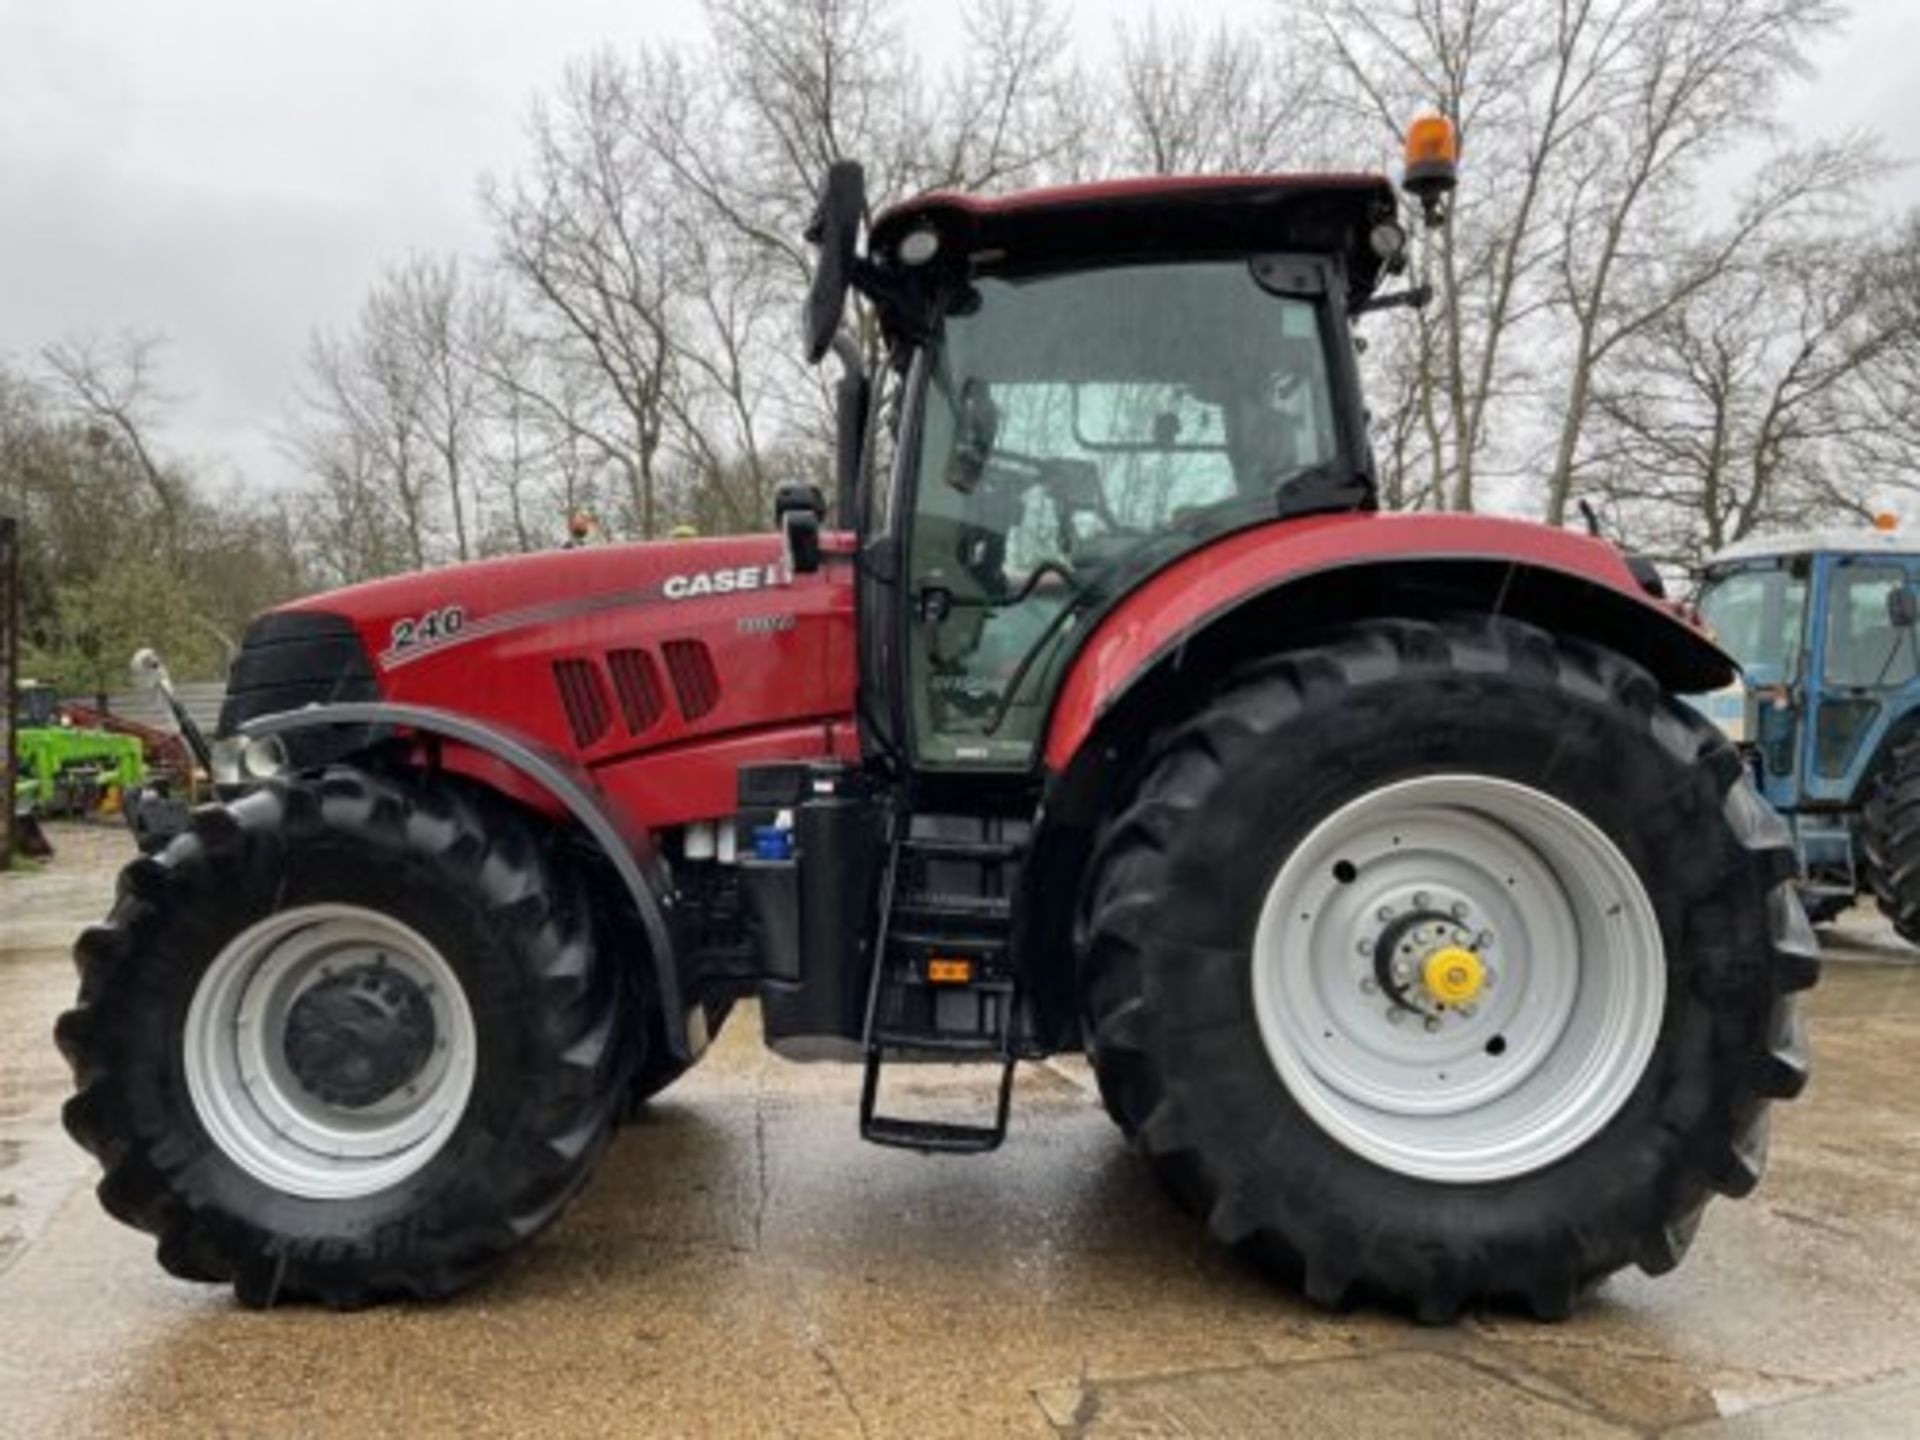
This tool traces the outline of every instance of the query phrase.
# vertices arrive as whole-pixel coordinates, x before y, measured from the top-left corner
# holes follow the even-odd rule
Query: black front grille
[[[380,698],[375,672],[352,624],[346,617],[322,612],[286,611],[261,615],[248,626],[241,649],[232,662],[217,728],[220,735],[232,734],[241,724],[258,717],[318,705],[374,701]]]

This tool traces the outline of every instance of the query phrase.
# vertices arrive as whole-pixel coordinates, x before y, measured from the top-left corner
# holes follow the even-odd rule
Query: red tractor
[[[774,535],[574,549],[445,568],[311,597],[257,619],[234,666],[213,759],[223,795],[162,852],[128,866],[111,917],[79,940],[80,1000],[57,1027],[78,1083],[65,1122],[102,1161],[105,1208],[157,1236],[161,1264],[261,1305],[296,1297],[337,1305],[457,1292],[560,1213],[625,1112],[681,1075],[745,996],[780,1055],[863,1063],[862,1134],[915,1151],[985,1152],[1003,1140],[1016,1061],[1084,1051],[1112,1116],[1182,1203],[1319,1303],[1376,1298],[1438,1320],[1485,1299],[1563,1315],[1583,1286],[1631,1262],[1656,1273],[1679,1261],[1710,1195],[1749,1192],[1763,1168],[1768,1101],[1798,1093],[1807,1075],[1794,995],[1817,977],[1816,949],[1792,891],[1792,844],[1726,741],[1674,697],[1723,686],[1734,666],[1603,542],[1523,522],[1378,512],[1353,322],[1418,293],[1379,287],[1406,267],[1407,235],[1393,186],[1375,175],[1157,179],[986,198],[923,195],[866,224],[859,168],[834,166],[822,191],[807,345],[842,359],[835,510],[810,486],[781,492]],[[896,1060],[997,1066],[998,1096],[982,1117],[901,1117],[881,1081]],[[1453,179],[1446,134],[1427,126],[1406,183],[1436,219]],[[877,381],[840,328],[851,289],[885,342]]]

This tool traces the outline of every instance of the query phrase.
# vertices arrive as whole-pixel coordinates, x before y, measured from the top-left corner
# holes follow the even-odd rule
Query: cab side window
[[[1835,571],[1829,596],[1824,679],[1830,685],[1888,689],[1911,682],[1916,676],[1916,630],[1893,625],[1889,608],[1890,596],[1910,582],[1904,568],[1876,565],[1872,566],[1842,566]]]

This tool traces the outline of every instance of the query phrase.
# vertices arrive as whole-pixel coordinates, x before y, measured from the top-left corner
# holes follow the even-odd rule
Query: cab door
[[[910,482],[910,468],[900,465],[900,434],[913,435],[918,423],[918,379],[925,353],[916,356],[905,379],[891,364],[884,369],[876,398],[876,414],[867,426],[861,476],[853,504],[857,670],[857,720],[863,751],[869,756],[900,756],[907,750],[904,641],[909,621],[904,559],[903,491]]]
[[[1920,676],[1920,631],[1902,619],[1914,589],[1913,560],[1901,556],[1836,556],[1822,562],[1822,597],[1809,687],[1810,721],[1805,741],[1803,784],[1806,799],[1850,805],[1858,792],[1893,716],[1892,698]]]

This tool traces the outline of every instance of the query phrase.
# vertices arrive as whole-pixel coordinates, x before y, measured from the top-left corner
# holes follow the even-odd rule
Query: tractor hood
[[[612,545],[502,557],[418,572],[328,591],[295,602],[276,613],[324,613],[350,620],[378,671],[384,674],[485,637],[503,637],[578,616],[647,605],[680,606],[686,602],[774,591],[784,584],[779,541],[772,535]]]
[[[256,716],[317,704],[381,700],[460,712],[591,764],[721,731],[742,731],[846,715],[852,708],[851,589],[844,564],[790,577],[778,537],[768,535],[601,546],[493,559],[370,582],[308,597],[256,619],[232,668],[220,729],[226,735]]]

